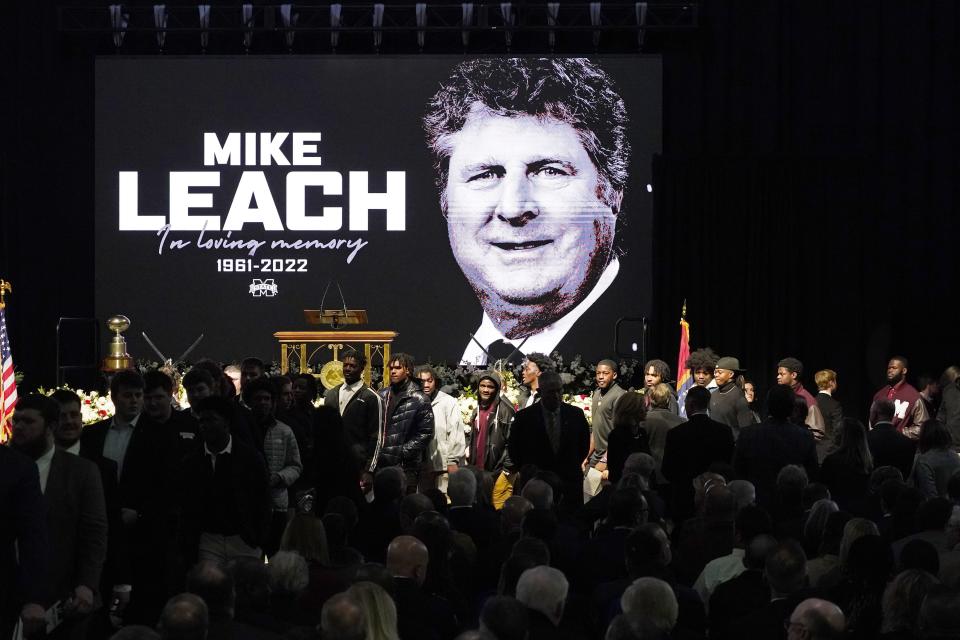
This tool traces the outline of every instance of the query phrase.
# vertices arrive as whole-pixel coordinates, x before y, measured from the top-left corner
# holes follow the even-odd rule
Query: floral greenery
[[[578,354],[567,363],[559,353],[555,352],[549,357],[554,363],[555,369],[561,376],[564,394],[571,397],[588,394],[594,387],[595,364],[587,363]],[[444,390],[457,395],[469,388],[476,388],[478,374],[489,367],[469,365],[458,365],[454,367],[441,363],[432,365],[439,377]],[[641,363],[635,360],[627,360],[620,364],[619,378],[626,380],[631,380]],[[509,375],[512,380],[518,381],[522,378],[521,367],[517,366],[500,371],[504,378]]]

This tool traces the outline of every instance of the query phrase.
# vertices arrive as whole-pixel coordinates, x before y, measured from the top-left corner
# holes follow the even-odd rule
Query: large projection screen
[[[399,331],[395,346],[422,361],[484,363],[471,333],[487,346],[497,339],[528,340],[522,351],[553,351],[594,360],[612,353],[614,325],[619,317],[649,315],[651,300],[651,160],[661,141],[661,66],[659,58],[427,57],[394,58],[288,57],[99,58],[96,63],[96,307],[99,318],[121,313],[133,319],[127,338],[136,357],[155,357],[140,335],[143,330],[168,357],[175,357],[202,333],[206,337],[191,359],[206,356],[230,362],[249,355],[278,360],[275,331],[321,329],[306,324],[302,311],[322,306],[330,308],[345,306],[369,311],[368,329]]]

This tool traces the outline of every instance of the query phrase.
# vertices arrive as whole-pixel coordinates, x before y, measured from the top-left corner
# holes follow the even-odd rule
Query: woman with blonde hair
[[[853,518],[845,525],[841,542],[839,556],[839,564],[842,570],[847,570],[850,549],[854,542],[865,536],[879,536],[879,531],[876,525],[873,521],[863,518]]]
[[[372,582],[362,581],[356,583],[349,588],[346,593],[358,601],[366,614],[366,640],[399,640],[397,628],[397,614],[395,604],[389,594],[380,586]]]
[[[303,557],[307,562],[309,570],[309,584],[300,595],[299,600],[302,607],[319,612],[324,602],[333,595],[345,589],[349,583],[342,571],[331,568],[329,549],[323,521],[312,514],[298,513],[290,520],[281,538],[280,550],[294,552]]]
[[[280,551],[292,551],[297,553],[309,562],[315,562],[325,566],[330,565],[329,550],[326,535],[322,520],[311,514],[298,513],[288,523],[281,538]]]

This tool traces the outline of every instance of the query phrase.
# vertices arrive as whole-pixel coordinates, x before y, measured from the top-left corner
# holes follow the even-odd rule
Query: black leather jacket
[[[498,395],[497,405],[489,419],[485,449],[484,470],[496,473],[504,470],[513,471],[513,466],[507,448],[511,427],[516,411],[506,398]],[[479,410],[475,409],[470,417],[471,432],[469,436],[469,464],[474,464],[477,459],[477,439]]]
[[[394,400],[395,407],[392,413],[385,418],[385,426],[380,430],[377,445],[369,471],[373,472],[380,467],[400,465],[405,469],[417,469],[420,465],[430,440],[434,437],[434,420],[432,407],[429,397],[423,393],[416,382],[408,380]],[[385,408],[390,406],[392,392],[392,387],[388,385],[378,391]]]

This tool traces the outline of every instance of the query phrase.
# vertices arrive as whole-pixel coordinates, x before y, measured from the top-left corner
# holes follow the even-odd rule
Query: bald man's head
[[[164,607],[158,624],[161,635],[164,640],[205,640],[207,633],[209,621],[208,608],[202,599],[196,595],[188,593],[182,593],[171,598]]]
[[[422,584],[426,576],[426,572],[429,559],[429,554],[426,546],[416,537],[404,535],[394,538],[388,547],[386,561],[387,567],[393,576],[413,579]]]
[[[789,622],[788,640],[803,638],[811,640],[839,640],[844,637],[846,626],[845,616],[839,607],[833,603],[822,599],[812,598],[803,601],[797,605],[790,617]]]
[[[345,592],[333,596],[322,606],[320,627],[321,637],[325,640],[364,640],[366,636],[366,616],[361,603]]]

